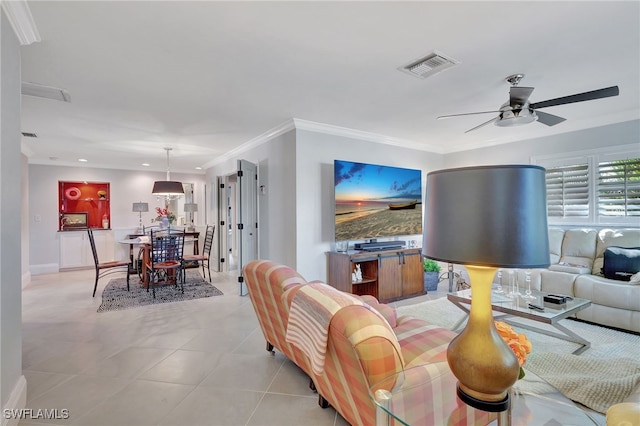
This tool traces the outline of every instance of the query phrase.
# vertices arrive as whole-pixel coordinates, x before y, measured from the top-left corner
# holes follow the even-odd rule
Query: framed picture
[[[61,213],[60,223],[61,225],[61,230],[68,229],[80,229],[88,227],[88,212],[76,212],[74,213]]]

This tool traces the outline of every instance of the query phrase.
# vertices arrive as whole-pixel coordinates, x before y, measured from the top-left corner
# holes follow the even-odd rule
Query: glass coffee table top
[[[511,393],[511,406],[509,411],[501,413],[491,413],[478,410],[467,405],[458,398],[456,392],[457,380],[450,370],[447,362],[438,362],[408,368],[373,385],[370,390],[370,395],[376,406],[376,426],[389,425],[497,425],[598,425],[597,420],[590,414],[582,410],[544,380],[530,372],[513,386]]]
[[[493,291],[491,303],[493,311],[505,314],[495,318],[517,326],[568,341],[582,345],[572,353],[579,354],[590,348],[590,342],[563,326],[560,321],[591,305],[591,300],[576,298],[571,298],[563,304],[556,304],[544,302],[544,296],[550,293],[536,291],[532,291],[532,299],[526,299],[520,296],[508,297],[504,294],[500,294]],[[472,299],[472,288],[447,294],[448,300],[467,313]],[[535,323],[549,324],[557,331],[551,331],[540,327],[536,327]],[[513,322],[510,318],[520,318],[532,321],[531,323]],[[466,318],[462,318],[452,329],[457,330],[462,324]],[[531,305],[541,308],[541,310],[533,307]]]

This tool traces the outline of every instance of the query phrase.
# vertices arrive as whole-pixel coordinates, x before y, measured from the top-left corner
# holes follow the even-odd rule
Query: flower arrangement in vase
[[[171,224],[175,222],[176,218],[175,214],[172,212],[167,208],[156,207],[156,212],[158,216],[154,219],[157,220],[155,221],[162,222],[163,218],[163,216],[167,218],[167,219]]]

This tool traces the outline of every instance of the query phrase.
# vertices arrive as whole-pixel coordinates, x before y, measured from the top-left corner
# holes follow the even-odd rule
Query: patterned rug
[[[184,287],[184,295],[181,291],[180,284],[177,288],[174,286],[160,286],[156,287],[156,296],[154,300],[151,289],[149,292],[138,283],[138,277],[133,274],[130,278],[130,292],[127,291],[125,278],[112,279],[105,287],[102,294],[102,303],[96,312],[104,312],[122,310],[147,305],[183,301],[222,295],[223,293],[209,282],[204,280],[198,271],[192,270],[188,270],[186,276]]]
[[[516,328],[518,332],[525,333],[531,342],[533,348],[524,367],[541,377],[571,399],[603,414],[610,405],[623,401],[640,382],[640,360],[637,355],[640,344],[640,336],[577,321],[563,320],[562,325],[591,342],[591,347],[578,356],[571,353],[580,345],[528,330]],[[440,326],[450,328],[466,315],[445,297],[436,300],[398,307],[398,315],[410,315]],[[536,322],[536,326],[545,326]]]

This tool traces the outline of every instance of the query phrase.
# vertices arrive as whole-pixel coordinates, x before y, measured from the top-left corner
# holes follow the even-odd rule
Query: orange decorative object
[[[81,195],[81,191],[76,187],[71,187],[65,190],[65,197],[70,200],[77,200],[79,199]]]
[[[495,321],[495,325],[498,332],[503,339],[515,354],[521,368],[526,361],[527,355],[531,352],[532,348],[531,342],[528,339],[525,334],[519,334],[509,325],[501,321]]]

